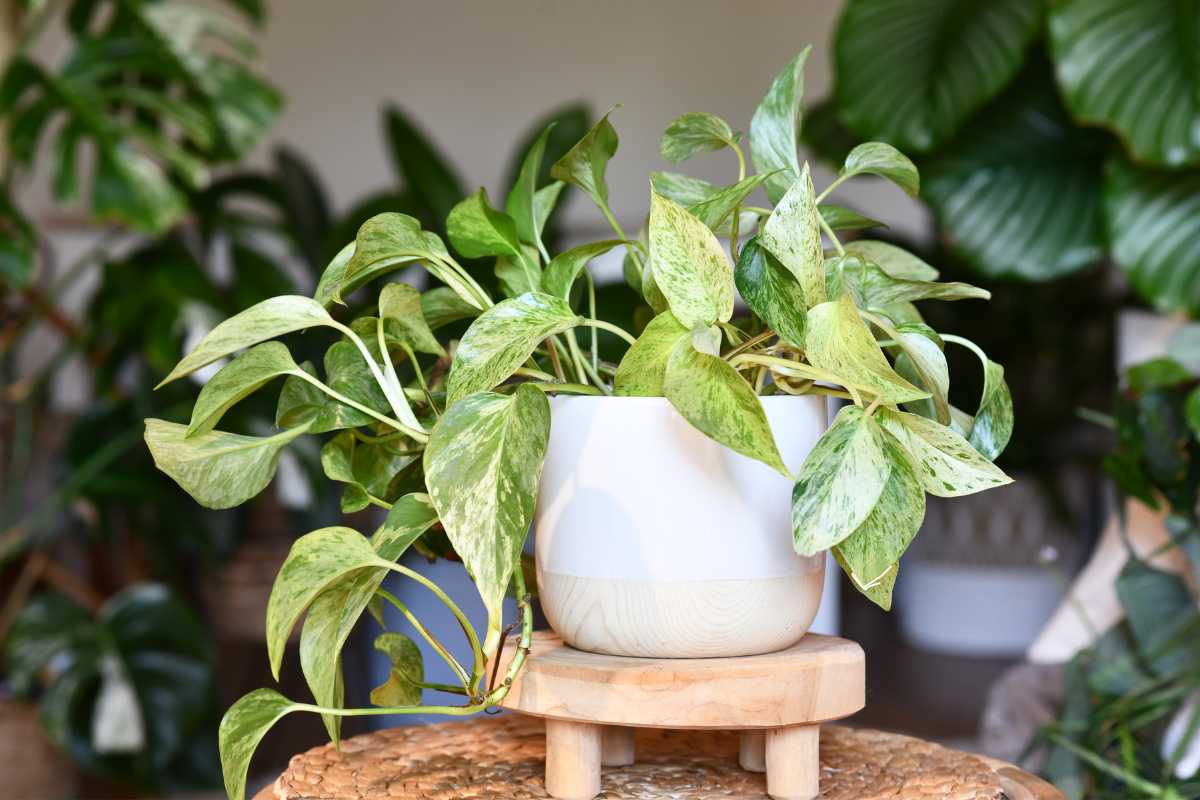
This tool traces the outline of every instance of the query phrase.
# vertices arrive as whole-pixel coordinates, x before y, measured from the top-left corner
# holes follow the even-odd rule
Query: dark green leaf
[[[92,619],[88,610],[66,597],[57,593],[45,592],[36,595],[23,606],[14,618],[4,641],[7,675],[12,691],[28,697],[35,688],[39,674],[55,656],[80,648],[86,649],[98,646]]]
[[[834,231],[845,230],[859,230],[878,227],[887,228],[886,224],[864,216],[852,209],[836,205],[822,204],[818,210],[827,225]]]
[[[751,310],[786,342],[798,348],[803,348],[807,308],[803,291],[794,275],[786,269],[769,253],[758,245],[757,239],[752,239],[742,250],[734,274],[737,289]]]

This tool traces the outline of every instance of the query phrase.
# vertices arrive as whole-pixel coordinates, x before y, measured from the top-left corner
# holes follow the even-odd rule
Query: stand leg
[[[592,800],[600,791],[600,777],[602,726],[563,720],[546,719],[546,766],[545,781],[547,793],[560,800]]]
[[[767,775],[767,792],[775,800],[813,800],[819,793],[819,725],[800,725],[768,730],[765,740],[765,759]]]
[[[755,731],[747,730],[740,733],[739,762],[740,767],[747,771],[761,773],[766,772],[765,751],[765,733],[761,731]]]
[[[604,726],[602,733],[602,750],[601,763],[605,766],[627,766],[635,763],[635,752],[634,729],[630,727],[616,726]]]

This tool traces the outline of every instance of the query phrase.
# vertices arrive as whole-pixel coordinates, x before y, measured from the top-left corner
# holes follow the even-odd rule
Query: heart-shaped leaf
[[[629,244],[623,240],[613,239],[581,245],[566,251],[554,257],[546,267],[541,280],[541,290],[548,294],[568,300],[571,287],[588,262],[610,251],[615,247]]]
[[[389,325],[393,335],[398,336],[402,343],[417,352],[421,352],[436,356],[443,356],[446,352],[434,335],[426,321],[422,309],[421,294],[416,288],[404,283],[391,283],[384,286],[380,293],[379,304],[379,313],[386,321],[396,323],[395,330]]]
[[[735,136],[728,124],[722,119],[712,114],[693,112],[684,114],[676,118],[668,125],[660,141],[660,150],[663,158],[672,163],[680,163],[699,153],[713,151],[735,145]]]
[[[733,274],[727,255],[712,232],[703,222],[669,199],[652,191],[649,225],[650,270],[655,283],[667,300],[676,318],[687,327],[708,326],[718,322],[727,322],[732,315],[734,298]]]
[[[840,174],[847,176],[871,174],[886,178],[896,184],[911,196],[917,196],[920,191],[920,180],[918,170],[910,159],[894,147],[884,142],[866,142],[853,148],[844,161]]]
[[[812,181],[806,163],[798,178],[779,202],[764,225],[759,243],[773,254],[799,281],[810,308],[826,300],[824,261],[819,218]]]
[[[244,800],[246,783],[250,760],[256,748],[270,728],[280,719],[289,713],[298,710],[299,706],[274,690],[268,689],[258,689],[242,697],[224,714],[219,729],[219,746],[225,789],[230,800]]]
[[[286,346],[278,342],[265,342],[246,351],[220,369],[203,387],[193,408],[191,420],[187,430],[187,436],[210,432],[228,409],[275,378],[284,375],[296,375],[301,369],[293,360]]]
[[[351,431],[345,431],[327,441],[321,448],[321,463],[325,476],[331,480],[346,483],[340,502],[341,510],[345,513],[353,513],[368,507],[371,497],[383,498],[391,480],[398,472],[415,459],[413,455],[400,454],[387,443],[371,444],[359,442]]]
[[[720,190],[718,186],[707,181],[678,173],[661,171],[651,173],[651,184],[653,191],[684,207],[689,207],[708,200]]]
[[[818,209],[821,216],[830,229],[835,231],[844,230],[860,230],[878,227],[888,227],[883,223],[867,217],[852,209],[841,206],[828,204],[822,204]]]
[[[608,189],[605,177],[607,164],[617,150],[618,138],[615,130],[608,120],[610,112],[603,117],[551,168],[551,176],[555,179],[574,185],[586,192],[602,209],[607,207]]]
[[[752,311],[786,342],[796,347],[803,348],[807,306],[802,288],[793,274],[782,266],[770,253],[758,245],[757,239],[753,239],[744,246],[735,269],[735,283],[740,294]]]
[[[1011,482],[1010,478],[980,453],[965,439],[948,427],[918,415],[881,408],[877,415],[880,425],[897,439],[912,458],[918,478],[925,491],[940,497],[955,497],[971,494]]]
[[[418,706],[422,700],[424,675],[423,661],[420,649],[409,637],[398,633],[388,632],[378,635],[374,642],[374,648],[387,656],[391,664],[387,681],[371,691],[370,700],[373,705],[384,707]]]
[[[446,221],[447,234],[451,243],[459,253],[469,258],[479,258],[487,256],[509,256],[515,258],[521,258],[521,249],[515,222],[507,214],[492,207],[485,189],[481,188],[476,192],[468,196],[454,206]]]
[[[481,314],[471,325],[459,343],[447,382],[447,405],[453,405],[470,394],[495,387],[512,375],[530,356],[539,343],[548,337],[579,325],[582,319],[572,311],[564,299],[543,293],[529,293],[499,303]]]
[[[677,343],[690,337],[690,331],[684,327],[668,309],[652,319],[635,342],[626,352],[618,366],[614,380],[614,394],[620,396],[664,397],[663,383],[669,357]]]
[[[778,203],[801,174],[797,151],[801,114],[801,104],[804,89],[803,76],[804,65],[811,48],[807,47],[775,77],[752,118],[749,136],[753,162],[758,173],[774,173],[766,179],[766,192],[773,203]]]

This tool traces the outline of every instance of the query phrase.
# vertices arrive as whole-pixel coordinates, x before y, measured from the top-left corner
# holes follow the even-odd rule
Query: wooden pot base
[[[857,643],[833,637],[809,635],[787,650],[756,656],[702,659],[654,659],[600,655],[572,649],[549,631],[535,634],[529,659],[502,704],[507,708],[546,719],[546,792],[559,800],[590,800],[600,792],[600,767],[635,764],[633,727],[681,730],[697,729],[741,731],[738,762],[746,770],[766,773],[768,795],[779,800],[810,800],[818,795],[820,768],[818,758],[820,723],[847,717],[865,706],[865,656]],[[511,644],[501,658],[506,661],[516,653]]]

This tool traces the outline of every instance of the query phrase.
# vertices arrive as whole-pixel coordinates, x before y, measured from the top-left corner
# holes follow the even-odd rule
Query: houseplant
[[[858,588],[886,609],[900,557],[921,522],[925,493],[964,495],[1008,481],[992,463],[1012,432],[1011,405],[1002,370],[970,342],[924,326],[914,300],[986,298],[988,293],[965,284],[938,283],[936,271],[902,250],[873,242],[840,243],[836,231],[863,225],[862,217],[823,201],[839,184],[865,173],[882,175],[914,194],[920,181],[912,163],[891,146],[869,142],[851,152],[837,181],[818,195],[795,150],[804,53],[777,75],[753,119],[748,140],[757,174],[748,176],[740,136],[712,114],[683,114],[663,135],[663,154],[674,162],[705,151],[730,149],[738,160],[738,182],[722,188],[670,172],[655,175],[645,241],[628,238],[608,208],[605,169],[618,143],[607,114],[554,165],[546,187],[536,181],[548,129],[531,149],[502,211],[480,190],[451,208],[445,229],[461,256],[493,258],[504,298],[498,302],[452,256],[441,239],[404,214],[383,213],[367,221],[327,267],[313,297],[281,296],[259,303],[218,325],[166,377],[167,384],[236,353],[201,390],[188,424],[147,419],[145,438],[157,465],[206,507],[227,508],[250,499],[271,481],[281,450],[302,436],[330,433],[321,455],[326,475],[343,484],[342,509],[385,508],[388,516],[370,539],[345,526],[326,527],[297,539],[275,582],[267,612],[268,652],[277,675],[288,635],[304,613],[299,658],[316,703],[295,703],[268,688],[252,692],[229,709],[219,739],[228,793],[241,800],[251,753],[273,723],[294,710],[320,713],[335,740],[341,716],[430,712],[467,716],[499,702],[527,655],[532,627],[531,599],[520,557],[537,501],[539,478],[551,438],[551,400],[565,411],[578,403],[669,405],[720,452],[778,474],[791,486],[792,547],[803,558],[831,549]],[[463,696],[462,706],[422,707],[423,669],[413,640],[388,630],[375,641],[394,661],[390,679],[371,693],[375,708],[343,709],[338,652],[363,611],[402,603],[377,587],[390,571],[426,586],[462,622],[473,660],[464,666],[409,613],[408,621],[452,667],[461,685],[434,686]],[[437,584],[395,560],[437,524],[473,578],[490,617],[481,637]],[[622,244],[630,251],[627,277],[645,301],[650,319],[638,336],[597,316],[587,261]],[[616,237],[550,256],[541,238],[542,222],[567,183],[589,195],[612,224]],[[850,400],[793,474],[776,444],[776,422],[759,397],[808,415],[829,395]],[[276,434],[255,437],[216,430],[223,414],[241,400],[281,376]],[[974,416],[948,404],[944,344],[976,351],[987,379]],[[341,323],[329,311],[365,284],[416,262],[441,284],[422,293],[404,283],[384,283],[371,314]],[[323,326],[341,335],[324,353],[324,381],[312,364],[297,364],[279,336]],[[487,674],[508,630],[520,627],[519,644],[505,676]],[[520,601],[521,619],[507,628],[499,610],[510,583]],[[440,341],[435,331],[460,318],[473,320],[457,343]],[[599,357],[601,331],[627,346],[617,363]],[[734,320],[735,284],[752,313]],[[761,186],[774,209],[745,202]],[[729,256],[714,232],[730,233]]]

